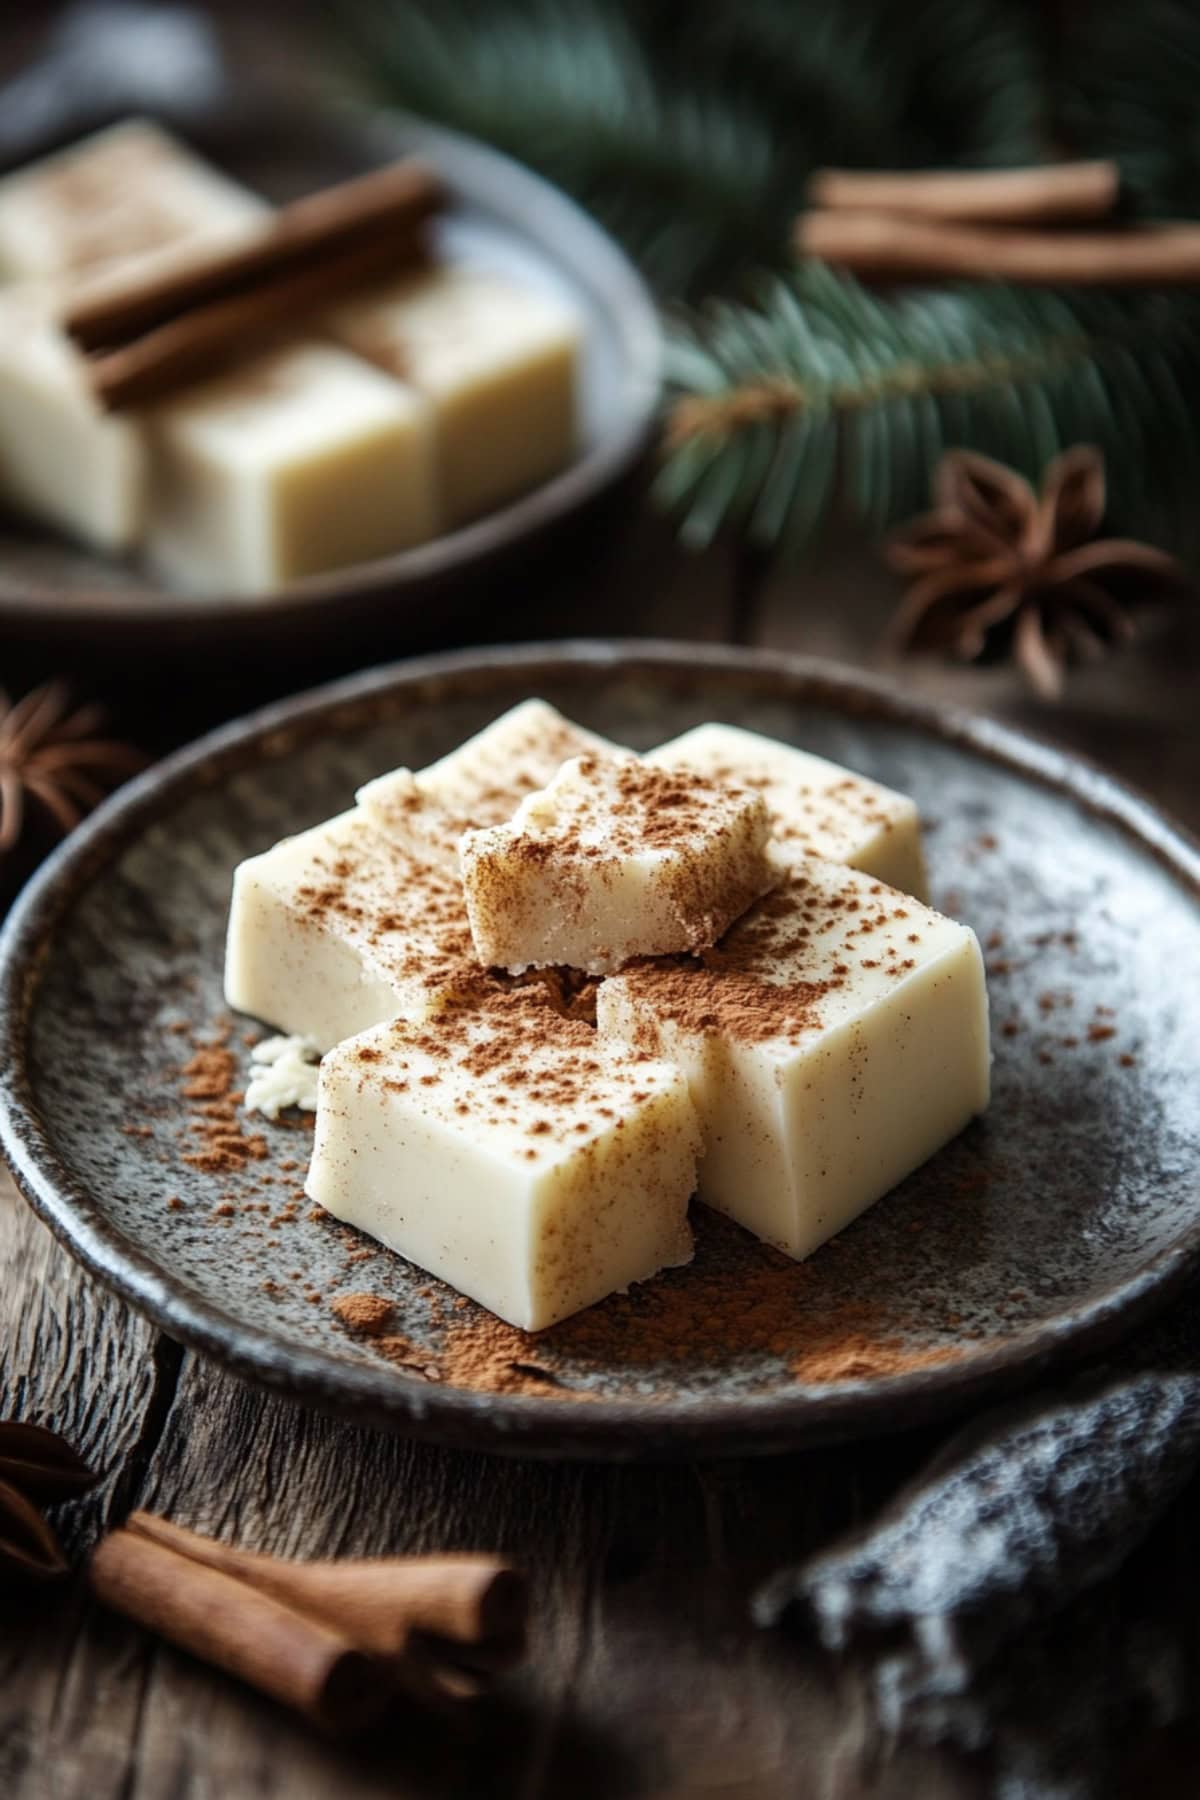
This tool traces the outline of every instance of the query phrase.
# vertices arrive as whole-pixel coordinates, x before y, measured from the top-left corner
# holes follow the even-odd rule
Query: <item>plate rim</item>
[[[595,501],[634,468],[653,440],[662,392],[664,335],[651,289],[619,242],[564,190],[492,145],[400,109],[352,110],[329,105],[321,118],[325,127],[365,146],[378,146],[380,160],[412,153],[444,158],[448,186],[508,221],[537,217],[538,229],[530,232],[539,245],[566,243],[571,249],[555,259],[589,287],[612,292],[604,305],[631,372],[631,406],[617,427],[555,475],[476,520],[404,550],[312,575],[252,597],[222,590],[205,596],[130,585],[84,586],[56,592],[0,577],[0,620],[115,632],[138,625],[175,634],[275,620],[297,622],[347,600],[422,591],[434,585],[464,579],[493,557],[511,551]],[[294,118],[294,108],[273,101],[269,117]]]
[[[338,727],[339,713],[351,708],[360,727],[375,701],[388,712],[405,692],[490,690],[579,672],[638,673],[687,679],[725,674],[735,688],[749,682],[861,716],[884,718],[975,754],[1058,792],[1129,835],[1200,902],[1200,842],[1139,792],[1085,759],[964,709],[915,697],[880,676],[821,659],[776,652],[648,639],[580,640],[454,651],[401,661],[353,675],[258,709],[179,749],[120,789],[55,850],[19,895],[0,933],[0,1148],[26,1201],[83,1268],[171,1337],[257,1384],[346,1417],[477,1450],[612,1460],[655,1460],[768,1453],[915,1425],[1102,1349],[1172,1298],[1200,1264],[1200,1204],[1193,1222],[1125,1277],[989,1351],[916,1370],[825,1384],[795,1383],[786,1394],[730,1399],[593,1399],[583,1406],[555,1397],[490,1394],[426,1383],[393,1369],[336,1360],[264,1327],[245,1324],[209,1300],[173,1285],[167,1272],[119,1229],[55,1153],[36,1108],[27,1057],[27,1034],[43,964],[56,931],[86,888],[181,797]]]

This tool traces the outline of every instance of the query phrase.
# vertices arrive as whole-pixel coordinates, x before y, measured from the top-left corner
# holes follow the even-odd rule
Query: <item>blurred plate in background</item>
[[[520,554],[612,493],[634,467],[650,441],[658,399],[660,340],[655,308],[637,272],[614,242],[567,198],[536,176],[482,145],[420,122],[371,114],[313,113],[258,104],[233,109],[201,132],[184,133],[218,165],[278,202],[406,155],[418,154],[438,166],[451,192],[451,205],[435,229],[445,259],[493,269],[563,297],[579,311],[585,323],[579,454],[563,473],[470,525],[396,555],[311,577],[253,600],[224,593],[200,596],[169,593],[130,565],[71,545],[46,530],[0,518],[0,626],[65,647],[85,644],[150,653],[238,644],[309,641],[365,625],[386,611],[391,645],[397,643],[397,612],[416,618],[494,565],[516,562]]]

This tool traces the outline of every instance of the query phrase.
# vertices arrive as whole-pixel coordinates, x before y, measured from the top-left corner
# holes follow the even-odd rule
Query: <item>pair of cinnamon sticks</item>
[[[817,257],[872,280],[992,279],[1042,285],[1160,286],[1200,283],[1200,225],[1184,222],[1094,226],[1096,221],[1111,218],[1120,197],[1119,171],[1112,162],[1094,160],[997,171],[884,172],[820,170],[808,185],[808,208],[795,223],[795,246],[802,255]]]
[[[100,404],[111,410],[148,405],[284,331],[296,330],[321,309],[426,257],[423,230],[448,197],[438,174],[418,161],[406,160],[312,194],[269,215],[230,246],[170,257],[164,263],[102,278],[74,301],[61,321],[66,334],[85,357],[90,386]]]
[[[400,1695],[426,1703],[454,1703],[479,1696],[494,1676],[524,1655],[528,1591],[523,1576],[501,1557],[477,1554],[302,1562],[242,1551],[141,1511],[101,1541],[90,1560],[89,1581],[99,1600],[311,1719],[327,1732],[360,1731],[389,1712]]]

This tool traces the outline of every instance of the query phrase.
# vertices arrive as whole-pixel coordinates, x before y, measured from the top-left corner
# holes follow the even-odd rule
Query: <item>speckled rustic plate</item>
[[[1178,1286],[1200,1250],[1200,1101],[1191,1013],[1200,984],[1200,853],[1143,803],[1091,769],[992,726],[920,706],[862,677],[779,656],[640,645],[496,651],[438,658],[354,679],[227,728],[142,777],[77,833],[27,891],[4,932],[0,978],[0,1135],[23,1191],[83,1263],[173,1335],[258,1380],[343,1412],[465,1444],[530,1452],[638,1457],[768,1450],[837,1434],[898,1426],[958,1406],[1110,1340]],[[709,717],[733,721],[812,748],[915,794],[930,825],[928,848],[937,903],[973,924],[988,949],[996,1063],[991,1112],[804,1266],[789,1263],[699,1207],[697,1261],[534,1340],[499,1328],[418,1270],[308,1210],[297,1197],[308,1140],[302,1123],[263,1127],[263,1154],[232,1174],[210,1174],[183,1159],[204,1143],[204,1097],[181,1094],[191,1046],[220,1032],[222,943],[231,870],[238,859],[343,807],[358,782],[397,763],[423,764],[531,693],[613,737],[643,747]],[[330,1304],[352,1292],[394,1304],[387,1338],[353,1336]],[[242,1079],[249,1022],[237,1021],[229,1040]]]
[[[532,545],[602,500],[628,475],[650,442],[658,400],[660,339],[655,309],[642,280],[616,243],[561,192],[494,150],[463,136],[396,114],[304,112],[267,102],[216,115],[197,145],[214,163],[278,202],[409,154],[424,156],[442,172],[450,194],[450,206],[434,229],[444,259],[492,269],[567,300],[584,324],[578,453],[564,471],[476,521],[401,553],[297,581],[253,600],[223,592],[187,596],[165,590],[132,564],[81,549],[46,531],[0,516],[0,622],[54,641],[123,649],[143,663],[154,653],[205,648],[226,655],[233,640],[287,646],[298,637],[338,636],[371,620],[418,619],[435,597],[443,614],[473,579],[513,565]]]

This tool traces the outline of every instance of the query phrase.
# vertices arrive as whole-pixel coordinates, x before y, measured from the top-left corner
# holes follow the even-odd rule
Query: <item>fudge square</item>
[[[504,990],[481,977],[481,991],[420,1025],[399,1020],[342,1043],[321,1062],[314,1150],[305,1191],[321,1206],[441,1278],[520,1329],[538,1331],[632,1283],[690,1259],[692,1243],[686,1210],[694,1186],[699,1134],[685,1079],[671,1064],[622,1051],[616,1059],[607,1055],[590,1026],[558,1015],[538,990]]]
[[[145,519],[146,463],[143,436],[135,419],[104,412],[91,393],[84,362],[57,325],[57,312],[65,302],[66,290],[61,283],[25,281],[0,286],[0,497],[8,505],[106,551],[123,551],[136,543]]]
[[[439,806],[456,820],[458,830],[507,822],[524,796],[548,785],[566,760],[593,751],[619,753],[620,747],[569,720],[543,700],[532,698],[513,707],[450,753],[415,774],[406,768],[382,775],[359,790],[357,800],[378,830],[408,830],[417,801],[422,798]]]
[[[708,722],[646,753],[646,760],[655,764],[679,765],[758,790],[770,812],[777,859],[786,866],[813,854],[858,868],[924,901],[928,892],[917,808],[910,798],[815,755],[753,732],[722,724]]]
[[[289,1033],[310,1038],[322,1051],[344,1038],[399,1015],[421,1018],[477,976],[458,872],[427,857],[421,848],[384,838],[355,810],[287,840],[240,864],[235,874],[226,952],[225,993],[229,1005]]]
[[[137,543],[145,520],[147,476],[145,447],[138,417],[107,413],[92,394],[85,360],[61,329],[58,321],[80,295],[126,279],[130,270],[164,266],[193,245],[244,236],[270,214],[266,203],[217,173],[150,122],[134,121],[112,128],[0,182],[0,274],[18,277],[0,287],[0,496],[10,505],[106,551],[121,551]]]
[[[597,1001],[601,1041],[672,1060],[687,1074],[704,1138],[698,1196],[797,1259],[808,1255],[935,1152],[988,1103],[989,1088],[988,1008],[981,955],[973,932],[862,873],[812,857],[733,929],[718,949],[693,962],[639,963],[602,984]]]
[[[559,472],[574,455],[577,430],[576,385],[582,330],[575,314],[551,296],[483,270],[444,265],[413,273],[334,309],[327,324],[335,339],[383,370],[411,384],[430,402],[435,422],[441,505],[448,525],[461,525]]]
[[[460,843],[461,870],[473,939],[481,963],[519,974],[529,968],[560,965],[602,975],[637,957],[710,947],[775,880],[767,855],[768,813],[760,795],[686,771],[649,767],[638,758],[589,754],[569,760],[546,787],[522,800],[510,823],[467,832]]]
[[[312,341],[268,351],[240,367],[195,386],[145,415],[151,455],[150,504],[145,548],[150,563],[172,584],[189,591],[228,590],[251,596],[329,568],[382,556],[430,538],[437,530],[429,411],[414,393],[334,346]]]
[[[149,119],[132,119],[98,132],[56,154],[13,173],[0,182],[0,279],[106,275],[117,262],[145,259],[145,267],[166,250],[230,242],[258,225],[270,211],[267,202],[217,171]]]

